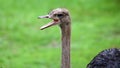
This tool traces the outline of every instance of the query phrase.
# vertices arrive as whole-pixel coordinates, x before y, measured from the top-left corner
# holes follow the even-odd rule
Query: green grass
[[[63,1],[51,0],[43,0],[45,1],[39,0],[0,0],[0,67],[3,68],[60,68],[61,54],[61,42],[60,31],[57,25],[48,29],[41,31],[38,28],[51,20],[42,19],[42,20],[37,19],[38,16],[46,14],[51,10],[58,7],[64,7],[68,9],[69,9],[72,19],[72,29],[71,48],[71,64],[72,68],[86,68],[86,66],[95,55],[99,52],[105,49],[117,47],[118,49],[120,46],[120,20],[119,22],[120,14],[120,5],[119,7],[120,2],[117,0],[111,1],[113,0],[84,0],[74,1],[76,0],[71,1],[67,0]]]

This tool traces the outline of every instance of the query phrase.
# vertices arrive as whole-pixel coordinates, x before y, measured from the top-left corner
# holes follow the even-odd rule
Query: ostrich
[[[70,68],[70,42],[71,28],[71,21],[70,17],[69,12],[67,9],[63,8],[58,8],[53,10],[47,15],[37,17],[40,18],[48,18],[53,20],[53,21],[48,23],[48,24],[45,25],[40,28],[42,30],[51,26],[55,25],[59,25],[60,29],[61,29],[62,39],[62,55],[61,68]]]
[[[104,50],[101,52],[94,58],[93,59],[87,66],[87,68],[120,68],[120,49],[115,48],[111,48],[111,49]]]

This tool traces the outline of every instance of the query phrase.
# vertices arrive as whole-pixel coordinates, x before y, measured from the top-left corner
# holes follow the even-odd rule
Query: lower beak
[[[56,25],[56,22],[55,24],[52,20],[52,22],[50,22],[47,24],[39,28],[42,30],[51,26]]]
[[[57,21],[52,20],[54,21],[50,22],[47,24],[39,28],[42,30],[51,26],[59,24],[59,20]],[[50,18],[50,16],[48,15],[44,15],[46,16],[40,16],[38,17],[39,19],[44,18]]]

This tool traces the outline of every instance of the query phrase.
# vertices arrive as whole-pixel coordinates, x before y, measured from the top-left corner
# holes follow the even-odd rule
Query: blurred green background
[[[39,29],[39,27],[49,22],[51,20],[45,19],[37,19],[38,16],[47,14],[50,11],[55,8],[62,7],[67,8],[70,12],[72,20],[72,28],[71,49],[71,64],[72,68],[86,68],[86,66],[94,56],[104,49],[113,48],[115,47],[118,48],[120,47],[120,0],[68,0],[60,0],[62,1],[56,0],[0,0],[0,68],[60,68],[61,54],[61,41],[60,30],[58,26],[55,26],[48,29],[46,29],[42,31]]]

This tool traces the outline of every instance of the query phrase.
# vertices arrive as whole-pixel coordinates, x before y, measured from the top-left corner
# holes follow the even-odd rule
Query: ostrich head
[[[45,25],[40,28],[42,30],[46,28],[54,25],[58,25],[62,26],[63,25],[69,25],[71,21],[70,18],[68,10],[64,8],[58,8],[53,10],[47,15],[37,17],[41,19],[42,18],[47,18],[52,19],[52,21]]]

